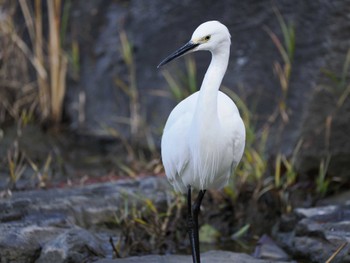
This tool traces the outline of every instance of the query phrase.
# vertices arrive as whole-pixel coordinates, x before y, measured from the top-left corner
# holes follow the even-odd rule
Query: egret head
[[[173,53],[163,60],[158,66],[158,68],[179,57],[186,54],[196,51],[203,50],[207,50],[213,52],[220,50],[223,46],[227,45],[229,46],[231,42],[230,39],[230,34],[226,26],[217,21],[209,21],[200,25],[194,32],[192,36],[190,41]]]

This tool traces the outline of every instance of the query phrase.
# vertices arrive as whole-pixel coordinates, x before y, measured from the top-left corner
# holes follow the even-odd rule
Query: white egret
[[[217,21],[209,21],[200,25],[194,32],[189,42],[160,62],[159,67],[182,55],[195,51],[206,50],[211,52],[212,56],[211,62],[203,80],[200,90],[191,95],[179,103],[171,112],[164,129],[161,145],[161,154],[167,178],[176,190],[185,193],[187,190],[188,206],[188,228],[192,251],[193,263],[200,263],[198,228],[198,214],[203,197],[207,189],[220,189],[226,185],[234,169],[241,159],[245,144],[245,128],[235,103],[225,94],[219,91],[220,86],[228,65],[231,41],[229,32],[226,26]],[[192,207],[191,196],[192,189],[200,190],[197,198]]]

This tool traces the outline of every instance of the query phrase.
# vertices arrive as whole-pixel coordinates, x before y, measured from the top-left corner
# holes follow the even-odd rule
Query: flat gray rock
[[[222,263],[231,263],[235,262],[240,263],[266,263],[270,262],[281,263],[287,261],[270,261],[257,259],[253,257],[246,254],[229,252],[225,251],[208,251],[210,252],[203,253],[201,258],[201,262],[206,263],[211,263],[215,262]],[[127,258],[121,259],[104,259],[96,261],[96,263],[141,263],[139,262],[146,263],[192,263],[192,257],[183,255],[148,255],[150,256],[134,257]]]
[[[100,246],[101,242],[97,237],[88,231],[84,229],[78,228],[73,228],[62,233],[52,240],[46,243],[42,248],[40,253],[40,257],[34,263],[46,263],[51,262],[51,263],[80,262],[84,262],[85,259],[94,257],[98,256],[103,257],[104,253]]]

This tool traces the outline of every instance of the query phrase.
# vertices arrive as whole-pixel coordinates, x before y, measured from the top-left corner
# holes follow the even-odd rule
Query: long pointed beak
[[[199,43],[195,43],[191,41],[188,42],[188,43],[183,46],[167,57],[156,67],[158,68],[177,58],[187,53],[188,53],[199,45]]]

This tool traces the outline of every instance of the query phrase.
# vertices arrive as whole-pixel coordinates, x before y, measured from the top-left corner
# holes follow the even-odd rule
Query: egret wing
[[[238,110],[231,98],[224,93],[219,90],[218,99],[218,108],[220,123],[224,126],[222,130],[225,132],[225,137],[230,138],[229,141],[228,147],[230,147],[229,154],[232,161],[232,169],[234,169],[237,165],[241,159],[244,151],[245,143],[245,139],[246,133],[244,124],[241,118]]]
[[[166,123],[163,133],[161,144],[161,151],[162,159],[166,174],[170,182],[174,187],[176,191],[185,192],[187,187],[184,184],[181,177],[190,160],[190,155],[187,141],[188,135],[188,130],[193,117],[194,108],[197,100],[198,92],[196,92],[181,102],[173,109]]]

